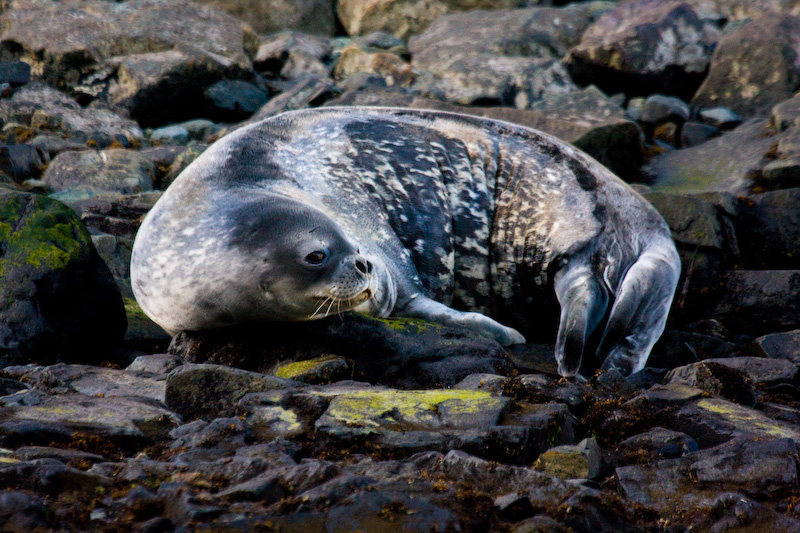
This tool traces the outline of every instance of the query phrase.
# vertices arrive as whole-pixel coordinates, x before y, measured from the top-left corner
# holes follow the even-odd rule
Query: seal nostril
[[[358,258],[355,262],[356,269],[363,274],[368,274],[371,270],[371,266],[368,261],[363,260]]]
[[[372,273],[373,267],[372,263],[370,261],[366,260],[366,265],[367,273],[370,274]]]

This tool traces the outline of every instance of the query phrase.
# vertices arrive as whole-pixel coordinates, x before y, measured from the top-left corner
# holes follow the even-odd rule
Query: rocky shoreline
[[[800,437],[800,110],[800,2],[721,0],[595,2],[475,1],[463,12],[457,2],[328,1],[166,0],[94,1],[0,0],[0,523],[3,531],[689,531],[800,531],[798,456]],[[211,143],[245,124],[289,110],[325,105],[381,105],[448,110],[511,121],[548,132],[583,149],[631,184],[663,214],[673,232],[685,268],[669,323],[645,370],[626,379],[612,371],[569,381],[556,376],[551,345],[527,345],[508,350],[469,332],[411,320],[379,320],[348,314],[308,324],[265,325],[170,337],[143,315],[132,296],[129,277],[130,248],[142,218],[178,174]]]

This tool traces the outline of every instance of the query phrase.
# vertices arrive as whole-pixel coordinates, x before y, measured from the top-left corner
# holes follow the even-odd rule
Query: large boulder
[[[127,194],[152,191],[156,168],[150,159],[132,150],[110,149],[101,151],[65,152],[56,157],[45,172],[44,181],[56,191],[83,190],[89,195],[104,192]]]
[[[57,201],[31,194],[10,192],[0,189],[0,325],[0,366],[37,361],[97,359],[108,356],[111,350],[121,341],[126,322],[120,294],[107,267],[100,259],[85,228],[70,209]]]
[[[800,32],[800,17],[773,14],[749,22],[722,38],[713,54],[708,75],[694,96],[691,104],[708,107],[721,106],[730,108],[745,117],[767,116],[771,107],[780,102],[789,99],[800,87],[800,65],[796,59],[800,54],[800,40],[796,39]]]
[[[580,84],[594,83],[609,93],[624,92],[629,95],[640,95],[661,92],[689,99],[700,84],[707,69],[714,46],[719,37],[719,30],[711,23],[700,18],[688,4],[679,1],[637,0],[620,4],[614,11],[606,13],[586,30],[579,44],[571,49],[567,62],[575,81]]]
[[[594,13],[591,7],[578,6],[563,8],[533,8],[490,12],[478,11],[451,14],[435,20],[425,32],[409,40],[409,49],[413,57],[413,65],[422,71],[417,86],[425,95],[440,96],[455,103],[471,105],[512,105],[518,108],[527,108],[532,103],[549,94],[563,94],[577,89],[559,60],[579,38],[582,31],[593,21]]]
[[[337,10],[340,21],[349,35],[363,35],[379,29],[403,38],[422,32],[431,22],[450,12],[478,9],[507,9],[525,4],[519,0],[405,0],[400,1],[390,0],[338,0]]]

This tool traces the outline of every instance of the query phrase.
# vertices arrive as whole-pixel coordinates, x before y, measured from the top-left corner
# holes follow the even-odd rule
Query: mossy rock
[[[0,189],[0,365],[33,362],[46,363],[61,360],[87,362],[108,357],[124,333],[126,322],[120,294],[107,267],[98,256],[87,230],[71,209],[54,200],[32,194]]]

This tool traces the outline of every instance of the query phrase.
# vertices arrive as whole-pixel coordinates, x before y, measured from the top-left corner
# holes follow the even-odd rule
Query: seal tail
[[[621,283],[596,355],[603,360],[603,369],[616,368],[624,375],[632,374],[644,368],[652,348],[664,329],[680,274],[680,261],[674,245],[671,241],[663,241],[647,248],[626,273]]]
[[[588,264],[574,266],[560,273],[555,281],[555,289],[561,308],[561,314],[555,349],[555,354],[559,374],[563,376],[571,376],[576,374],[580,368],[585,346],[588,338],[604,316],[608,305],[608,295],[604,286],[593,273]]]

